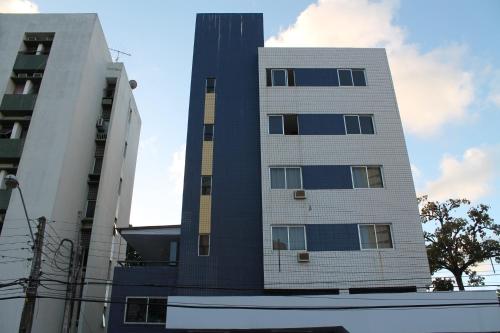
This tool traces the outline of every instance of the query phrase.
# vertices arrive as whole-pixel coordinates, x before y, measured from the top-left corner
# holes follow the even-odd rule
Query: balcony
[[[0,105],[0,112],[5,116],[11,117],[14,116],[30,116],[32,113],[36,103],[37,95],[35,94],[5,94]]]
[[[10,189],[8,190],[0,190],[0,211],[6,211],[8,207],[10,199],[11,194],[11,190]]]
[[[19,53],[16,59],[14,66],[14,72],[39,72],[45,69],[46,63],[47,63],[48,55],[44,54],[36,55],[31,54]]]
[[[24,143],[24,139],[0,139],[0,158],[2,161],[6,160],[10,160],[19,159],[21,156],[23,149]]]
[[[95,141],[106,141],[107,137],[107,133],[103,133],[99,132],[96,134],[96,138]]]

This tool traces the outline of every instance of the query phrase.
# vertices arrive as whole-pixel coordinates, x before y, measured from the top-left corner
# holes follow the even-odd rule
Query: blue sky
[[[134,225],[179,224],[182,191],[183,153],[186,132],[195,14],[199,12],[263,12],[264,18],[266,45],[281,46],[319,46],[386,47],[393,76],[416,186],[418,193],[428,193],[432,198],[467,197],[490,205],[493,218],[500,219],[500,177],[498,165],[500,161],[499,125],[500,121],[500,46],[498,42],[500,29],[500,2],[492,0],[472,1],[455,0],[383,1],[353,0],[272,0],[151,1],[37,0],[0,0],[0,9],[10,6],[44,12],[97,12],[110,47],[132,53],[131,57],[122,56],[130,78],[137,80],[139,85],[135,94],[143,122],[134,193],[131,221]]]

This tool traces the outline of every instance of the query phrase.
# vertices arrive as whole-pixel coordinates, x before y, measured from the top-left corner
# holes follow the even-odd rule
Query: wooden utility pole
[[[40,217],[38,220],[37,231],[33,248],[33,256],[31,270],[26,291],[26,297],[21,319],[21,322],[19,330],[20,333],[31,333],[37,295],[37,291],[39,284],[39,280],[41,268],[41,261],[46,221],[46,217]]]

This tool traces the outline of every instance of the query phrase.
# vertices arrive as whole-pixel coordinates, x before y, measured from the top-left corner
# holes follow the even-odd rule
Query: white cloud
[[[185,152],[185,145],[183,144],[170,154],[167,154],[161,151],[161,142],[155,137],[151,137],[141,140],[139,148],[136,177],[134,184],[134,194],[133,198],[130,223],[135,226],[150,225],[180,224],[181,220],[181,214],[183,183]]]
[[[496,93],[493,93],[488,97],[489,101],[490,101],[496,106],[500,108],[500,92]]]
[[[0,0],[0,13],[38,13],[39,11],[37,4],[31,1],[27,0]]]
[[[466,198],[475,201],[492,192],[492,183],[496,172],[495,165],[499,155],[497,148],[478,148],[474,147],[466,150],[461,159],[451,156],[444,156],[440,163],[441,174],[437,179],[427,182],[421,194],[428,194],[430,200],[438,200],[442,201],[451,198]]]
[[[412,164],[410,164],[411,169],[414,180],[415,180],[421,177],[422,174],[420,170],[416,165]]]
[[[266,46],[273,47],[287,46],[292,47],[383,47],[387,49],[403,124],[408,131],[423,136],[435,133],[445,124],[465,117],[468,106],[472,103],[474,96],[471,74],[463,69],[460,64],[464,49],[456,46],[443,47],[423,54],[417,46],[406,41],[404,29],[394,24],[393,20],[398,8],[398,2],[389,0],[374,2],[367,0],[318,0],[318,2],[307,7],[298,17],[295,23],[266,41]]]

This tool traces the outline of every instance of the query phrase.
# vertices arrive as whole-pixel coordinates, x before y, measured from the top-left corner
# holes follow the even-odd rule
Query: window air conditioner
[[[27,78],[28,76],[28,74],[26,73],[21,73],[17,74],[17,77],[20,78]]]
[[[297,190],[295,191],[294,192],[294,199],[301,200],[306,199],[306,195],[304,190]]]
[[[308,262],[310,261],[310,257],[308,252],[301,252],[297,253],[297,261],[300,262]]]
[[[33,78],[42,78],[43,77],[43,73],[33,73]]]

